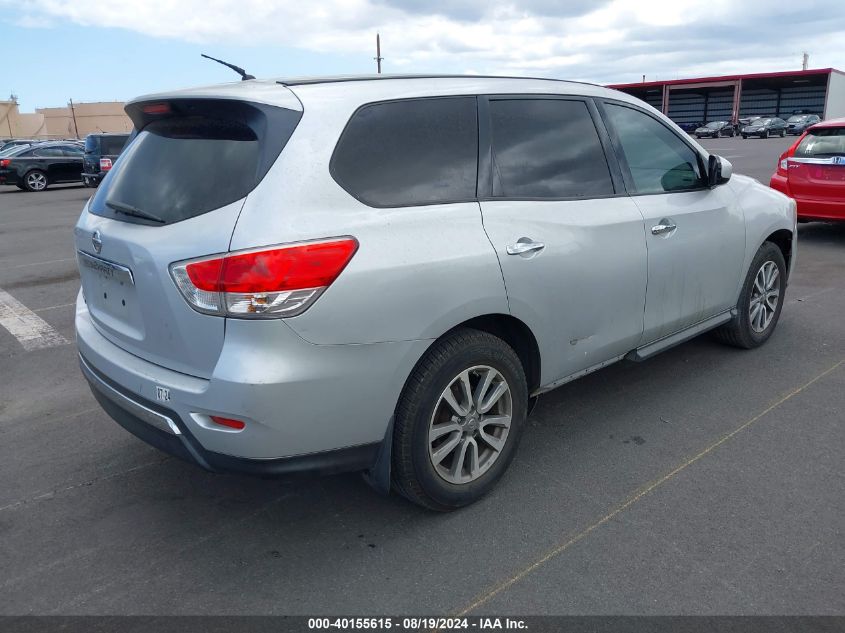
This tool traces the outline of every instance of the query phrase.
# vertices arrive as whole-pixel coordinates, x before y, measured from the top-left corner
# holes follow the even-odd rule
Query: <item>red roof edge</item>
[[[676,85],[731,81],[754,79],[777,78],[777,77],[822,75],[834,73],[845,74],[840,70],[833,68],[824,68],[822,69],[812,69],[796,71],[780,71],[776,72],[760,73],[706,77],[644,82],[637,82],[618,84],[607,84],[608,88],[616,89],[637,88],[649,88],[660,87],[666,85]]]

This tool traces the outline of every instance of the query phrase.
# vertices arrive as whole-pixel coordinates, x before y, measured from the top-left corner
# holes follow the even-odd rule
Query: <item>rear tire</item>
[[[33,169],[24,176],[23,183],[24,186],[27,191],[34,192],[42,191],[47,188],[49,183],[46,174],[42,171],[37,169]]]
[[[765,139],[766,139],[770,136],[769,135],[768,131],[764,131],[766,132],[761,133],[760,138]]]
[[[433,344],[410,375],[397,405],[394,420],[392,461],[392,483],[395,490],[414,503],[436,511],[450,511],[477,501],[491,490],[505,472],[516,451],[526,416],[528,401],[528,388],[523,366],[513,349],[501,339],[488,333],[471,329],[458,329]]]
[[[732,321],[714,330],[714,334],[721,342],[744,349],[756,348],[765,343],[772,334],[777,324],[783,306],[787,272],[786,265],[782,252],[776,245],[766,241],[759,249],[750,266],[736,307],[738,314]]]

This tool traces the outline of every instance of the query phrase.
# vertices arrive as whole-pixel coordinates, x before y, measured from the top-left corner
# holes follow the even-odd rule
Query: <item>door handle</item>
[[[545,248],[545,243],[533,241],[529,238],[521,238],[514,244],[508,245],[506,250],[509,255],[521,255],[535,251],[539,251]]]
[[[651,228],[652,235],[659,235],[663,234],[668,233],[676,229],[678,227],[671,220],[664,218],[656,225]]]

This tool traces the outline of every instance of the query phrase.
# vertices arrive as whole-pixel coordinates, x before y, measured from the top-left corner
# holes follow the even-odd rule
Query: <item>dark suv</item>
[[[112,134],[100,133],[86,136],[82,176],[82,182],[88,187],[96,187],[105,175],[111,168],[113,163],[122,151],[129,137],[129,134]]]

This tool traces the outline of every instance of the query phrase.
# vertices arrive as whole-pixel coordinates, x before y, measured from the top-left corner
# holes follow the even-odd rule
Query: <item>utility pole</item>
[[[9,131],[10,138],[13,138],[14,136],[11,125],[11,114],[13,107],[17,105],[17,97],[15,94],[11,94],[9,99],[10,103],[7,110],[6,114],[6,118]]]
[[[377,63],[377,73],[381,75],[381,63],[384,58],[381,56],[380,49],[380,36],[377,32],[376,41],[376,48],[377,48],[375,60]]]
[[[808,68],[809,56],[808,52],[804,52],[803,55],[802,70],[806,71]]]
[[[76,117],[75,116],[75,110],[74,105],[72,99],[70,99],[69,104],[71,109],[74,126],[75,136],[78,140],[79,139],[79,135]]]

